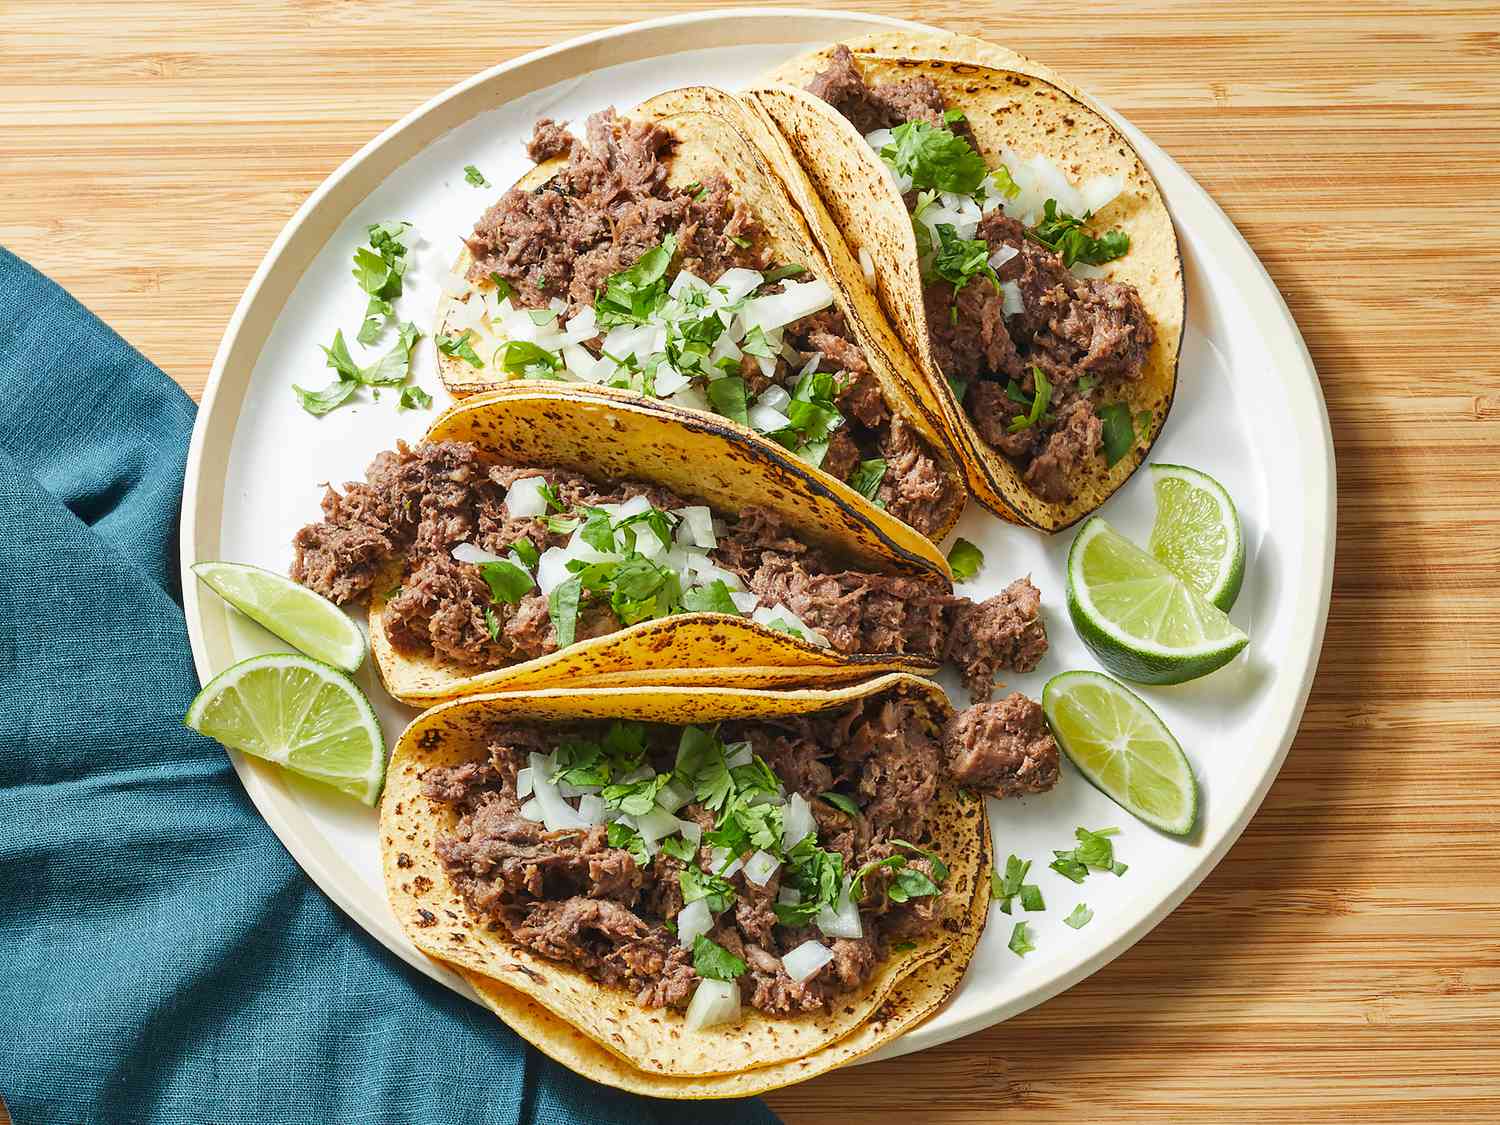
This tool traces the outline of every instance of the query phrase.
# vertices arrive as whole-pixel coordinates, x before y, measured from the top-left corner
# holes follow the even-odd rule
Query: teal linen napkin
[[[0,247],[0,999],[0,1091],[17,1125],[175,1123],[514,1123],[715,1121],[717,1125],[774,1122],[761,1102],[672,1103],[633,1097],[583,1080],[529,1048],[493,1016],[408,968],[342,915],[301,872],[249,802],[219,745],[185,730],[180,720],[198,685],[186,638],[176,561],[178,509],[194,406],[178,387],[54,284]]]

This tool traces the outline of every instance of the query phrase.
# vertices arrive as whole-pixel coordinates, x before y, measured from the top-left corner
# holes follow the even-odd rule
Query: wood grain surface
[[[1298,741],[1262,809],[1220,868],[1151,936],[1087,981],[1023,1017],[924,1055],[828,1076],[769,1098],[790,1123],[1058,1121],[1500,1121],[1500,438],[1500,10],[1493,4],[1276,3],[1063,5],[868,2],[868,8],[988,36],[1050,63],[1126,113],[1205,185],[1249,239],[1291,305],[1323,379],[1339,460],[1339,540],[1333,606],[1320,671]],[[299,203],[350,153],[421,101],[482,67],[574,34],[688,7],[673,3],[273,0],[199,3],[5,1],[0,26],[0,241],[65,285],[193,393],[200,391],[222,328],[261,256]]]

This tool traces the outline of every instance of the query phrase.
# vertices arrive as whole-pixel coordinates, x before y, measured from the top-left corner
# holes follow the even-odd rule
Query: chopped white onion
[[[748,419],[751,427],[760,433],[768,433],[782,430],[790,425],[790,420],[784,413],[758,402],[748,409]]]
[[[533,752],[530,756],[533,790],[545,824],[549,831],[591,827],[589,823],[571,806],[564,800],[556,785],[550,781],[552,764],[546,756]]]
[[[717,546],[717,539],[713,526],[712,512],[707,506],[697,505],[673,510],[676,514],[682,517],[676,536],[679,542],[705,549],[711,549]]]
[[[864,934],[857,904],[851,901],[849,894],[849,886],[847,881],[837,900],[832,908],[824,906],[815,917],[815,924],[827,936],[835,938],[858,939]]]
[[[684,805],[692,801],[694,795],[692,791],[675,777],[664,785],[657,795],[657,803],[661,808],[670,813],[674,813]]]
[[[876,275],[873,257],[868,247],[860,246],[858,253],[858,260],[866,285],[872,290],[876,288]]]
[[[683,374],[670,364],[664,362],[657,366],[653,384],[657,397],[663,397],[671,394],[692,383],[692,377]]]
[[[758,595],[751,592],[737,591],[732,591],[730,597],[737,609],[742,614],[751,614],[759,603]]]
[[[497,555],[470,543],[459,543],[452,549],[451,554],[454,559],[462,563],[477,564],[509,561],[503,556]]]
[[[791,394],[782,386],[774,383],[761,392],[757,398],[757,404],[772,410],[784,413],[791,400]],[[802,362],[799,354],[798,364]]]
[[[595,311],[592,306],[585,306],[574,316],[567,321],[564,335],[566,340],[571,344],[579,344],[598,335],[598,331]]]
[[[766,333],[828,308],[833,302],[833,292],[828,283],[818,278],[805,282],[786,281],[784,291],[748,299],[740,316],[747,330],[758,326]]]
[[[602,792],[602,786],[596,785],[576,785],[566,781],[557,782],[560,794],[565,798],[570,799]]]
[[[1085,209],[1096,214],[1115,200],[1124,190],[1124,178],[1117,174],[1102,174],[1091,177],[1081,185],[1080,193]]]
[[[686,1012],[685,1025],[690,1032],[720,1024],[737,1022],[740,1017],[740,997],[736,982],[703,979],[698,986]]]
[[[674,298],[680,298],[689,291],[708,292],[712,287],[705,281],[688,271],[680,271],[674,279],[668,290],[669,295]]]
[[[743,866],[743,858],[731,858],[728,848],[715,847],[711,849],[711,861],[712,873],[726,879],[732,876],[741,870]]]
[[[599,795],[588,794],[581,797],[578,803],[578,815],[592,825],[598,825],[604,823],[604,801]]]
[[[816,832],[816,821],[810,805],[800,793],[794,792],[790,797],[783,816],[783,850],[789,852],[794,846],[808,835]]]
[[[777,902],[782,905],[797,905],[803,900],[800,892],[793,888],[787,887],[783,887],[778,891]]]
[[[529,766],[517,769],[516,782],[516,794],[518,798],[524,799],[530,796],[533,790],[532,785],[532,771]]]
[[[512,483],[506,493],[505,504],[508,514],[515,518],[539,517],[545,514],[548,508],[547,502],[542,491],[546,481],[544,477],[538,476],[519,479]]]
[[[784,971],[794,982],[801,984],[817,974],[822,968],[833,961],[834,955],[832,951],[817,941],[808,940],[783,956],[782,963]]]
[[[536,576],[538,587],[543,595],[550,596],[554,589],[573,575],[567,568],[567,563],[572,556],[562,547],[550,547],[540,555]]]
[[[544,817],[539,804],[537,800],[533,798],[528,800],[523,803],[519,811],[521,816],[530,821],[539,823],[543,821]]]
[[[780,861],[773,855],[763,850],[758,850],[744,863],[744,873],[747,880],[758,886],[765,886],[780,867]]]
[[[731,304],[747,296],[760,286],[764,279],[762,274],[752,270],[736,267],[725,271],[715,283],[714,289],[722,293],[724,302]]]
[[[830,642],[823,634],[813,629],[781,602],[771,607],[760,606],[752,613],[752,619],[757,623],[765,625],[780,621],[799,630],[807,641],[827,648]]]
[[[1003,315],[1008,317],[1020,314],[1025,310],[1024,302],[1018,283],[1014,281],[1009,281],[1001,283],[1001,292],[1003,300]]]
[[[466,299],[454,302],[449,308],[448,317],[452,326],[460,331],[467,329],[478,329],[485,313],[483,297],[476,293],[471,293]]]
[[[708,933],[712,929],[713,919],[706,900],[701,898],[687,904],[678,912],[676,918],[677,936],[680,945],[690,948],[697,936]]]
[[[1018,256],[1019,252],[1015,247],[1008,244],[1003,244],[988,257],[988,264],[997,271],[1012,259]]]
[[[643,838],[650,846],[678,831],[679,823],[675,817],[659,807],[654,807],[644,815],[634,817],[635,826]]]
[[[694,821],[678,818],[679,831],[683,838],[695,846],[700,844],[703,831],[701,825]]]
[[[699,386],[689,386],[670,396],[670,401],[680,406],[709,413],[712,409],[705,392]]]

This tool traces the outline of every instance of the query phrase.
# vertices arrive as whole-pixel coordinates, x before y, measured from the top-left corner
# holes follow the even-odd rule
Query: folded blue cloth
[[[186,730],[180,720],[198,687],[184,626],[177,569],[177,516],[194,406],[179,388],[59,288],[0,247],[0,810],[0,1092],[18,1125],[164,1123],[489,1123],[775,1121],[760,1102],[672,1103],[634,1097],[582,1080],[525,1045],[494,1016],[411,970],[343,916],[303,875],[247,799],[220,746]]]

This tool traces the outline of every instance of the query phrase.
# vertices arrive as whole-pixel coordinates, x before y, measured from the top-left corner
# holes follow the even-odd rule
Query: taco
[[[873,286],[857,302],[863,316],[895,324],[912,354],[917,393],[958,453],[975,497],[1002,517],[1052,532],[1096,509],[1140,464],[1165,420],[1174,392],[1185,299],[1174,228],[1160,192],[1135,150],[1098,109],[1052,74],[1022,57],[970,37],[887,31],[794,59],[745,96],[776,128],[788,185],[809,213],[819,244],[843,241],[872,268]]]
[[[1009,756],[1011,787],[1041,793],[1058,779],[1058,751],[1037,715],[1036,738],[1019,737],[1003,717],[1020,697],[955,714],[939,687],[915,676],[890,675],[849,688],[779,692],[732,688],[551,690],[469,697],[431,709],[404,731],[394,753],[382,802],[380,838],[387,891],[395,915],[417,948],[462,970],[493,1008],[550,1053],[593,1077],[664,1096],[725,1096],[783,1085],[876,1048],[936,1009],[957,984],[984,924],[991,858],[984,801],[963,792],[976,756]],[[588,1050],[555,1041],[558,1022],[587,1038]]]
[[[940,540],[953,528],[967,499],[955,457],[892,365],[908,361],[886,326],[867,327],[850,315],[852,297],[816,245],[803,218],[747,131],[761,125],[745,107],[721,91],[692,87],[655,98],[623,117],[607,109],[588,118],[583,140],[549,119],[540,120],[526,149],[538,165],[483,214],[467,239],[439,307],[436,334],[443,383],[459,396],[515,379],[543,379],[609,385],[717,415],[772,438],[820,471],[852,487],[931,539]]]
[[[388,691],[403,701],[424,704],[461,694],[557,684],[734,683],[746,686],[849,682],[887,669],[933,673],[943,662],[956,666],[976,694],[988,697],[998,670],[1033,668],[1048,646],[1038,590],[1024,577],[982,604],[954,594],[946,562],[929,540],[818,472],[776,442],[706,414],[603,389],[520,382],[463,401],[436,419],[421,443],[378,454],[363,480],[325,492],[322,519],[296,533],[291,577],[340,604],[369,600],[371,648]]]

